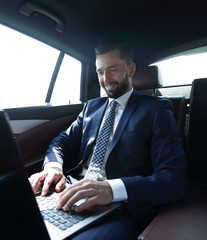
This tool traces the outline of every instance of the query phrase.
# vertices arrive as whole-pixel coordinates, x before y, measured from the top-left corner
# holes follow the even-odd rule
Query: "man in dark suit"
[[[61,193],[56,208],[70,209],[79,199],[87,199],[82,205],[76,207],[76,211],[82,211],[98,204],[104,205],[116,201],[126,201],[126,208],[107,219],[103,223],[80,234],[77,239],[127,239],[132,239],[136,222],[156,213],[159,207],[182,198],[188,190],[188,183],[185,171],[186,167],[184,159],[184,154],[173,114],[172,104],[169,100],[140,94],[132,88],[132,78],[136,70],[131,51],[127,45],[113,42],[104,42],[96,48],[96,68],[100,84],[105,91],[108,97],[104,97],[90,100],[86,104],[75,122],[65,131],[53,140],[47,151],[44,164],[44,170],[31,176],[30,181],[34,191],[36,191],[40,183],[44,182],[42,195],[46,195],[51,182],[55,183],[57,192],[62,190],[66,182],[62,169],[64,155],[69,153],[71,164],[83,167],[82,176],[84,176],[90,163],[96,144],[97,137],[109,108],[109,104],[114,98],[118,103],[116,108],[114,125],[102,165],[97,180],[91,180],[86,177],[80,181],[68,187]]]

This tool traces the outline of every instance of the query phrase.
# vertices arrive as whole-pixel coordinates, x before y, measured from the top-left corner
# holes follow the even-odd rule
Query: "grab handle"
[[[26,16],[30,16],[33,12],[38,12],[50,18],[56,22],[56,26],[55,28],[57,32],[63,33],[65,25],[64,21],[60,17],[48,10],[43,7],[36,4],[35,3],[27,2],[22,5],[19,10],[20,13]]]

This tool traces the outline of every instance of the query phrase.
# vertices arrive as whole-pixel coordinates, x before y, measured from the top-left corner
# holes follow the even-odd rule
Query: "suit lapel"
[[[85,151],[83,159],[86,159],[92,150],[94,145],[95,145],[96,138],[98,134],[100,126],[103,116],[105,112],[105,110],[108,104],[108,100],[106,97],[106,101],[102,104],[101,105],[99,109],[94,113],[92,125],[90,133],[90,138],[87,144],[86,151]]]
[[[139,104],[138,98],[138,94],[134,91],[129,99],[128,104],[127,102],[126,108],[125,108],[118,125],[112,140],[109,150],[109,155],[117,143],[121,136],[127,124],[133,113],[137,108]]]
[[[116,131],[113,137],[109,150],[109,156],[111,152],[116,145],[122,134],[127,124],[133,113],[137,108],[139,104],[138,98],[139,100],[139,95],[134,91],[131,96],[125,109],[122,115]],[[95,141],[98,134],[101,122],[106,108],[108,104],[108,99],[106,99],[106,101],[100,107],[98,111],[94,114],[93,119],[91,134],[91,138],[89,139],[94,139],[87,144],[87,146],[86,151],[84,155],[85,156],[84,158],[91,152],[94,145],[95,145]]]

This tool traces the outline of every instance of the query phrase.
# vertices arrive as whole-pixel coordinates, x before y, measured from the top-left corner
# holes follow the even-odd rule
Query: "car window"
[[[45,105],[45,101],[50,82],[60,51],[50,46],[2,25],[0,25],[0,36],[1,34],[0,43],[0,64],[1,68],[0,75],[0,108],[8,108],[32,106]],[[65,104],[78,102],[80,95],[80,87],[81,63],[75,59],[65,54],[59,73],[54,89],[51,100],[52,105]]]
[[[72,104],[80,103],[80,88],[81,68],[81,62],[67,55],[65,55],[58,74],[53,93],[51,99],[50,103],[53,105],[57,105]]]
[[[206,78],[207,76],[207,70],[206,66],[207,58],[207,51],[206,47],[201,47],[203,48],[199,48],[192,50],[194,51],[187,51],[178,56],[172,57],[168,59],[153,63],[152,65],[157,65],[161,71],[162,76],[163,80],[163,86],[168,86],[183,85],[191,84],[194,79],[201,78]]]

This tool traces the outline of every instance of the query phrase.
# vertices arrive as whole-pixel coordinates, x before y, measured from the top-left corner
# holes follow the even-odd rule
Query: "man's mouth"
[[[116,87],[117,89],[117,85],[119,85],[115,82],[111,83],[109,83],[105,84],[105,88],[109,91],[113,91]]]

